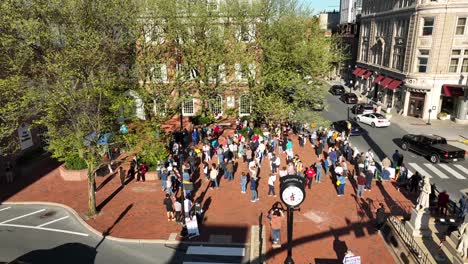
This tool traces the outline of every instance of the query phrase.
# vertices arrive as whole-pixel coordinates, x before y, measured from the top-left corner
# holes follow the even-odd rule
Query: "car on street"
[[[353,105],[351,109],[352,113],[357,115],[361,114],[365,114],[374,113],[374,108],[372,104],[360,103]]]
[[[335,121],[332,125],[334,129],[338,132],[342,133],[347,131],[348,123],[349,122],[351,123],[351,127],[350,136],[358,136],[369,133],[356,122],[352,120],[341,120],[339,121]]]
[[[369,125],[373,127],[386,127],[390,126],[391,122],[383,115],[378,113],[368,113],[370,114],[365,114],[357,115],[355,118],[357,122],[363,123]]]
[[[334,95],[341,95],[345,93],[345,89],[344,86],[340,85],[333,85],[329,90],[330,93]]]
[[[465,154],[464,150],[454,146],[447,144],[447,140],[443,137],[435,135],[424,135],[408,134],[403,136],[401,146],[402,150],[411,150],[421,155],[429,158],[430,162],[435,163],[442,161],[449,162],[454,161],[464,160]]]
[[[347,104],[356,104],[358,102],[358,98],[356,94],[352,93],[343,93],[345,94],[341,95],[340,100]]]

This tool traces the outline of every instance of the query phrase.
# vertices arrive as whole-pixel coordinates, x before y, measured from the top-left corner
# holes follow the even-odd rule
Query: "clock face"
[[[302,190],[298,187],[294,186],[290,186],[286,188],[285,188],[282,194],[282,200],[289,206],[293,207],[298,205],[302,202],[304,198],[304,194]]]

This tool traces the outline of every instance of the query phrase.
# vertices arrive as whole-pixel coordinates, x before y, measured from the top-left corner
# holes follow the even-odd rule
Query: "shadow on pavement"
[[[9,263],[10,264],[38,263],[59,264],[67,263],[68,264],[91,264],[95,263],[95,259],[97,252],[95,248],[79,243],[67,243],[51,249],[41,250],[35,250],[28,253],[20,257]]]
[[[44,154],[45,156],[25,164],[18,164],[15,170],[15,181],[11,184],[0,184],[0,202],[5,201],[30,185],[34,184],[37,181],[59,167],[62,164],[56,160],[52,158],[48,154]]]

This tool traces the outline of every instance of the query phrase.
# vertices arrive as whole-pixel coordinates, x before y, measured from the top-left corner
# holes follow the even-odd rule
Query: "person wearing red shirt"
[[[308,189],[311,189],[312,182],[313,178],[317,175],[316,174],[315,170],[311,167],[307,168],[307,169],[305,173],[307,178],[306,183],[308,187]]]
[[[357,176],[357,195],[360,197],[362,197],[364,192],[366,183],[366,179],[363,172]]]

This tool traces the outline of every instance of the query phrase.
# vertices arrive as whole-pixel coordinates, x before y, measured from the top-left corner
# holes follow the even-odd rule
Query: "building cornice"
[[[361,15],[361,21],[363,22],[367,20],[371,20],[387,16],[393,16],[397,15],[406,14],[410,15],[416,12],[416,8],[414,6],[412,7],[402,8],[389,10],[381,12],[368,14],[369,15]]]

